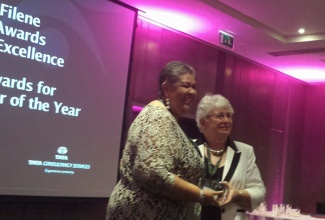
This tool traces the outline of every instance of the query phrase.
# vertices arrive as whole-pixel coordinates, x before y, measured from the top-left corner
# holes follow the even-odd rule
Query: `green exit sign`
[[[221,31],[219,31],[219,43],[223,45],[232,49],[234,48],[234,37],[231,35],[225,32]]]

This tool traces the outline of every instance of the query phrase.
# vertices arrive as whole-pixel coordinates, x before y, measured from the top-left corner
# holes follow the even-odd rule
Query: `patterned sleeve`
[[[142,185],[147,190],[154,192],[158,192],[171,187],[174,181],[174,176],[173,171],[177,164],[177,158],[180,157],[182,141],[179,132],[179,128],[177,123],[173,116],[166,110],[158,107],[154,107],[150,106],[136,119],[136,121],[132,126],[132,130],[129,138],[132,155],[135,157],[131,167],[133,174],[134,181],[138,181],[138,185]]]

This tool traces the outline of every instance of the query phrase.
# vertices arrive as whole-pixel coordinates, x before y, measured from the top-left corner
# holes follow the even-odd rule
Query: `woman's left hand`
[[[223,184],[224,189],[224,193],[218,198],[219,206],[221,207],[231,202],[232,200],[232,199],[235,189],[233,186],[226,181],[221,182],[222,186]]]

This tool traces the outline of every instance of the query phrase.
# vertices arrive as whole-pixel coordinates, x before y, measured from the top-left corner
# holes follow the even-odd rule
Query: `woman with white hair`
[[[234,111],[229,101],[221,95],[206,94],[199,103],[196,114],[196,120],[198,127],[202,134],[200,138],[196,140],[202,155],[204,155],[205,167],[205,175],[201,182],[202,187],[211,187],[211,180],[218,184],[221,181],[228,181],[231,189],[227,191],[231,194],[231,201],[228,201],[219,206],[213,206],[207,205],[202,207],[201,220],[215,219],[231,220],[248,219],[246,212],[254,210],[260,203],[264,201],[266,191],[258,168],[255,162],[256,157],[252,146],[239,142],[231,140],[229,136],[231,132],[233,124],[233,119]]]

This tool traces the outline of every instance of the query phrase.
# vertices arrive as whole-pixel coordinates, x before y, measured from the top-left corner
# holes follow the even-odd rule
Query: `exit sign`
[[[225,32],[221,31],[219,31],[219,43],[223,45],[232,49],[234,48],[234,37],[231,35]]]

